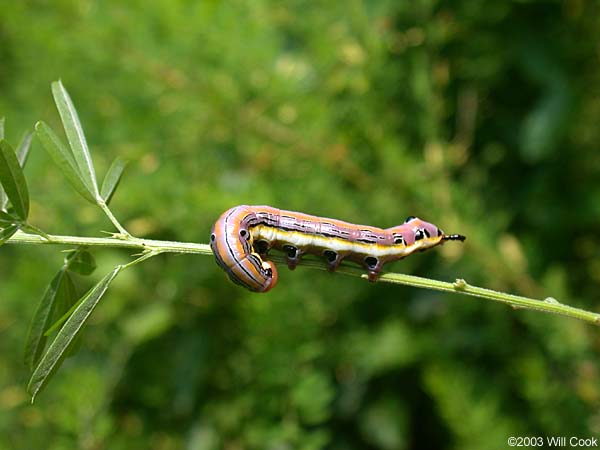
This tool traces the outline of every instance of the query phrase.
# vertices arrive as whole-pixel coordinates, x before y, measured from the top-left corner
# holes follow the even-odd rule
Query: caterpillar
[[[444,243],[449,240],[465,241],[466,237],[458,234],[446,235],[437,226],[412,216],[408,217],[403,224],[386,229],[362,225],[290,211],[282,210],[267,206],[256,206],[240,205],[223,212],[212,228],[210,242],[217,264],[222,267],[233,282],[255,292],[267,292],[277,284],[278,275],[274,262],[264,259],[271,247],[285,252],[288,268],[294,269],[304,254],[313,254],[325,257],[330,271],[335,271],[343,259],[347,259],[362,265],[367,271],[369,281],[373,282],[377,280],[385,263],[401,259],[416,251],[422,251]]]

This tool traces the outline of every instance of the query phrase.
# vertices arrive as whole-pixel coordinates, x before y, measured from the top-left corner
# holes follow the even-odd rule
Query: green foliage
[[[122,266],[117,266],[101,280],[80,300],[77,302],[73,311],[69,313],[65,323],[60,329],[52,343],[33,371],[31,378],[28,385],[28,390],[32,397],[32,402],[50,379],[56,370],[61,364],[71,345],[78,336],[86,322],[111,283],[119,272],[122,270]],[[32,361],[37,361],[37,358]]]
[[[4,138],[4,118],[0,118],[0,245],[3,244],[21,228],[29,228],[26,222],[29,212],[29,194],[26,181],[22,169],[25,165],[30,148],[31,140],[31,133],[26,133],[21,141],[15,154],[13,148]]]
[[[52,280],[41,301],[32,319],[25,349],[25,362],[31,372],[36,367],[43,353],[46,343],[47,338],[46,333],[52,324],[69,311],[77,298],[73,282],[65,267],[62,267]]]
[[[31,148],[31,144],[33,136],[33,132],[26,132],[21,140],[17,149],[17,158],[21,167],[24,168]]]
[[[4,4],[0,21],[0,113],[9,119],[5,137],[38,123],[26,174],[32,201],[28,221],[46,230],[89,236],[111,227],[93,205],[75,203],[58,172],[92,204],[98,203],[77,122],[59,85],[54,88],[66,112],[68,149],[50,129],[60,126],[48,95],[48,83],[62,76],[77,105],[99,173],[116,174],[107,165],[119,155],[131,161],[126,182],[110,202],[133,235],[206,243],[211,224],[223,210],[236,204],[266,204],[363,223],[390,227],[411,213],[469,237],[465,246],[412,256],[394,266],[392,270],[449,280],[461,277],[471,283],[541,298],[548,296],[595,311],[600,276],[598,127],[600,74],[597,65],[600,13],[595,2],[393,2],[388,0],[339,2],[273,1],[176,3],[163,0],[117,4],[58,1],[49,6],[16,2]],[[0,253],[0,356],[0,442],[10,448],[302,448],[503,448],[508,435],[599,435],[600,379],[596,328],[556,317],[547,317],[428,291],[378,284],[300,268],[292,273],[281,269],[279,286],[266,296],[252,295],[232,285],[209,258],[160,256],[121,274],[92,314],[80,354],[66,365],[33,406],[24,387],[26,375],[21,352],[35,304],[58,268],[55,249],[2,246]],[[95,252],[99,274],[109,274],[127,255],[109,250]],[[16,231],[16,209],[0,212],[0,235]],[[89,280],[72,277],[79,293],[103,280],[94,273]],[[40,143],[63,170],[58,170],[39,149]]]
[[[89,275],[96,269],[96,264],[92,255],[85,248],[79,248],[65,257],[64,264],[51,281],[31,321],[25,348],[25,362],[32,373],[36,368],[42,356],[46,345],[47,337],[60,328],[65,321],[70,317],[75,308],[78,301],[77,289],[73,281],[73,274]]]
[[[4,243],[19,230],[19,225],[14,223],[6,223],[8,224],[2,226],[2,228],[0,228],[0,245]],[[14,221],[14,217],[12,221],[10,222]]]
[[[23,221],[27,219],[29,211],[29,197],[26,183],[18,158],[10,144],[5,140],[0,140],[0,182],[8,200],[11,204],[12,208],[17,219]]]
[[[76,163],[71,151],[65,146],[49,126],[43,122],[36,123],[36,134],[46,150],[51,156],[71,185],[76,190],[87,200],[92,203],[96,203],[93,190],[86,182],[84,177]]]
[[[101,187],[100,194],[105,203],[109,204],[115,191],[119,184],[124,170],[127,164],[122,158],[118,157],[113,161],[106,174]]]
[[[98,187],[97,185],[95,171],[84,133],[75,108],[68,93],[60,80],[52,83],[52,93],[63,124],[64,129],[67,136],[72,156],[78,168],[78,173],[87,189],[89,193],[93,195],[96,200],[99,196]]]

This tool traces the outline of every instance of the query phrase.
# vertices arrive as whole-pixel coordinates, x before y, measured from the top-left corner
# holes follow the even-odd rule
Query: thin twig
[[[98,205],[113,224],[119,231],[122,237],[125,239],[131,238],[131,236],[127,230],[123,227],[113,214],[109,208],[103,200],[98,200]]]
[[[464,280],[458,279],[453,283],[397,273],[388,272],[381,275],[379,281],[390,283],[467,295],[503,303],[517,309],[527,309],[570,317],[596,325],[600,325],[600,314],[573,307],[559,302],[551,297],[541,300],[504,293],[471,285]],[[50,235],[46,237],[19,231],[5,243],[12,244],[39,244],[76,245],[136,249],[148,255],[129,264],[140,262],[145,259],[159,253],[178,253],[208,255],[213,255],[209,245],[195,243],[142,239],[129,236],[123,239]],[[343,264],[337,271],[344,274],[367,279],[367,275],[359,268]],[[321,270],[327,270],[326,264],[313,260],[302,260],[300,265]],[[285,262],[285,257],[278,255],[269,255],[269,259],[279,262]]]
[[[172,241],[162,241],[156,240],[135,238],[130,236],[124,239],[111,237],[83,237],[59,235],[47,235],[47,239],[38,235],[26,233],[22,231],[18,231],[10,239],[6,241],[6,244],[24,244],[67,245],[135,249],[145,252],[150,251],[176,253],[187,253],[209,255],[213,255],[209,245],[202,244]]]

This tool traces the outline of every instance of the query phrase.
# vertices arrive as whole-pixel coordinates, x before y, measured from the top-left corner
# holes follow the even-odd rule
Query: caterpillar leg
[[[323,251],[323,253],[328,265],[328,271],[332,272],[336,270],[341,262],[342,259],[339,253],[335,251],[331,250],[327,250]]]
[[[366,269],[367,269],[367,273],[369,282],[375,282],[379,279],[383,265],[383,261],[375,257],[371,256],[364,257],[363,264]]]
[[[377,281],[379,278],[381,274],[380,272],[370,271],[369,270],[367,274],[368,276],[368,281],[373,283]]]
[[[284,245],[282,248],[286,255],[286,262],[290,270],[294,270],[300,261],[302,256],[302,251],[296,247],[291,245]]]
[[[253,244],[254,251],[260,255],[262,257],[267,255],[271,247],[271,246],[268,241],[262,240],[255,240]]]

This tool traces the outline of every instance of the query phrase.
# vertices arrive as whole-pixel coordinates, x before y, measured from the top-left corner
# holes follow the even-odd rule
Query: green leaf
[[[113,162],[107,172],[103,181],[101,189],[101,196],[104,200],[107,205],[108,205],[115,191],[119,184],[122,175],[127,163],[126,161],[119,157],[117,157]]]
[[[25,362],[31,371],[40,359],[45,346],[47,338],[45,333],[57,316],[62,316],[72,305],[77,299],[75,289],[73,283],[68,274],[64,266],[55,276],[48,287],[32,319],[30,326],[25,349]]]
[[[72,187],[86,199],[92,203],[96,204],[96,200],[93,191],[88,188],[71,153],[54,132],[46,123],[41,121],[36,124],[36,134],[45,149],[59,167]]]
[[[67,268],[72,271],[81,275],[90,275],[96,268],[96,263],[94,258],[92,254],[88,251],[82,248],[81,248],[76,251],[70,254],[66,259]]]
[[[59,329],[68,319],[83,300],[85,296],[75,302],[73,302],[66,308],[61,309],[60,314],[56,313],[55,319],[51,326],[45,331],[45,336],[49,336]],[[85,247],[80,247],[66,257],[64,263],[66,268],[71,271],[76,273],[76,271],[72,270],[71,261],[76,260],[82,251],[85,251]],[[96,266],[91,254],[88,255],[92,258],[91,264],[88,260],[81,269],[86,270],[85,265],[89,266],[93,263],[94,270]],[[76,261],[75,266],[79,267]],[[89,270],[92,267],[88,267]]]
[[[18,218],[4,211],[0,210],[0,225],[13,224],[20,222]]]
[[[17,158],[22,168],[24,168],[29,152],[31,146],[32,136],[33,135],[31,132],[27,132],[23,137],[17,149]],[[0,210],[5,209],[8,202],[8,199],[1,185],[0,186]]]
[[[0,245],[4,244],[12,235],[14,235],[19,228],[19,224],[13,224],[4,228],[0,228]]]
[[[62,328],[60,330],[37,366],[32,375],[28,384],[28,391],[32,397],[32,402],[45,386],[62,363],[70,346],[79,334],[100,300],[105,293],[111,283],[121,270],[123,266],[117,266],[97,284],[79,301],[77,306]]]
[[[43,333],[47,337],[54,333],[55,331],[59,330],[62,326],[69,318],[84,299],[84,296],[76,302],[65,312],[64,312],[62,316],[57,317],[50,327]],[[87,297],[87,292],[86,295]]]
[[[22,139],[17,148],[17,158],[22,168],[24,168],[30,151],[33,133],[29,131],[24,134]]]
[[[67,271],[64,278],[63,287],[65,294],[61,296],[57,302],[53,319],[55,322],[60,318],[64,316],[67,312],[72,310],[78,302],[77,290],[69,271]],[[65,357],[69,357],[75,354],[81,347],[83,341],[82,336],[83,333],[80,334],[69,347]],[[45,333],[46,338],[50,333]]]
[[[68,93],[60,80],[52,83],[52,91],[57,108],[59,112],[68,141],[73,155],[79,169],[79,172],[89,192],[93,195],[95,199],[99,199],[99,195],[94,168],[83,130],[76,110]]]
[[[0,210],[5,209],[8,201],[8,199],[1,184],[0,185]],[[5,118],[1,116],[0,121],[0,140],[5,138],[4,137],[4,132]]]
[[[81,298],[77,298],[76,290],[68,271],[65,276],[65,280],[68,278],[70,282],[69,287],[72,291],[72,298],[67,299],[63,297],[63,301],[57,304],[57,306],[52,317],[51,325],[44,331],[44,336],[48,337],[59,330],[83,300],[85,296]]]
[[[61,285],[62,290],[61,295],[57,298],[55,310],[52,318],[54,322],[64,315],[68,311],[78,302],[79,298],[77,294],[77,290],[69,271],[67,270],[63,278],[63,281]]]
[[[16,155],[12,148],[6,140],[0,140],[0,181],[8,198],[12,205],[17,216],[24,221],[26,220],[29,212],[29,197],[26,182],[20,165]]]

